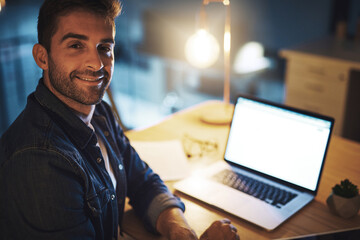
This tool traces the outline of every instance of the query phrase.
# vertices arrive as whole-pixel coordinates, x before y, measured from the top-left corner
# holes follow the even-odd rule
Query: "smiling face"
[[[100,16],[93,13],[79,10],[81,11],[73,11],[66,15],[59,17],[57,29],[51,40],[50,51],[46,53],[47,59],[46,63],[40,66],[44,71],[44,83],[53,93],[69,106],[82,113],[81,108],[93,105],[101,101],[105,91],[109,85],[112,77],[114,62],[114,37],[115,33],[113,25]]]

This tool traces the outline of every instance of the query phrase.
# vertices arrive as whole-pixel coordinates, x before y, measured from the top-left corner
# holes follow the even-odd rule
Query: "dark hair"
[[[121,10],[121,5],[119,0],[45,0],[41,7],[39,12],[37,29],[38,31],[38,40],[39,44],[43,45],[48,52],[50,52],[50,45],[52,36],[56,33],[58,24],[58,18],[67,14],[72,11],[81,9],[87,11],[97,14],[105,18],[105,20],[109,22],[115,26],[114,22],[116,17],[120,14]]]

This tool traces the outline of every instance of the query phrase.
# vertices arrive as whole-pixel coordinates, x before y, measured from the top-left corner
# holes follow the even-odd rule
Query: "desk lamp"
[[[211,124],[227,124],[231,122],[232,112],[232,108],[230,104],[230,52],[231,44],[230,21],[230,0],[203,0],[200,13],[200,27],[194,35],[189,38],[185,46],[185,55],[188,61],[194,66],[200,68],[206,68],[215,63],[219,55],[219,45],[214,37],[207,31],[206,24],[205,6],[212,2],[221,2],[226,8],[224,39],[224,91],[223,102],[216,111],[204,113],[201,117],[201,121]]]

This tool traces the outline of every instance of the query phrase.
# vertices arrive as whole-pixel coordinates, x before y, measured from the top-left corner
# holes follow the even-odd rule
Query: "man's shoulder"
[[[0,154],[1,159],[9,159],[15,154],[20,152],[29,150],[34,151],[50,151],[67,152],[71,148],[67,142],[67,136],[63,131],[40,106],[29,101],[24,110],[5,132],[0,139]]]

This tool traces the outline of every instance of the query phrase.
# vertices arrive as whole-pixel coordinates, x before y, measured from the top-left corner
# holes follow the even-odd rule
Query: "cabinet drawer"
[[[289,92],[291,93],[287,92],[286,96],[286,100],[285,102],[287,105],[310,111],[329,116],[335,118],[334,133],[341,135],[344,115],[345,103],[345,98],[336,100],[332,100],[326,101],[326,99],[316,98],[318,97],[314,96],[300,92],[294,91]]]
[[[340,112],[340,111],[344,106],[345,101],[342,101],[330,99],[326,99],[316,96],[309,94],[305,94],[302,92],[296,91],[286,92],[286,98],[285,100],[286,104],[294,105],[302,108],[308,110],[316,112],[323,114],[325,114],[329,112]],[[335,117],[337,116],[332,116]]]
[[[305,95],[317,97],[315,98],[319,99],[323,99],[327,101],[331,100],[336,101],[345,97],[347,90],[347,79],[343,80],[332,81],[315,78],[309,77],[305,75],[295,74],[288,74],[286,81],[286,91],[289,92],[295,91],[297,92],[301,92]]]
[[[303,61],[302,62],[290,60],[287,64],[287,73],[296,76],[301,76],[307,78],[314,79],[327,82],[340,82],[344,81],[348,78],[347,76],[348,72],[348,68],[342,66],[342,67],[337,64],[332,64],[314,61],[315,60]]]

